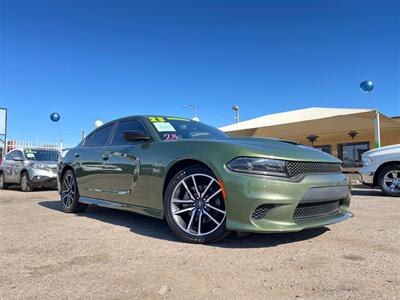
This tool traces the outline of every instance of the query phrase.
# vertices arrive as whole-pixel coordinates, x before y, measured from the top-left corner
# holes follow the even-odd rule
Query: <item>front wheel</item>
[[[396,197],[400,197],[400,166],[398,165],[389,165],[381,170],[378,176],[378,182],[379,186],[383,192],[387,195]]]
[[[5,182],[5,177],[3,172],[1,172],[0,175],[0,189],[6,189],[8,188],[8,184],[6,183]]]
[[[25,172],[23,172],[21,176],[20,183],[20,188],[22,192],[31,192],[33,189],[30,182],[28,174]]]
[[[209,169],[202,166],[191,166],[177,173],[172,179],[168,185],[164,198],[164,206],[167,223],[173,232],[182,240],[186,242],[202,244],[214,242],[224,237],[226,233],[226,207],[221,186],[215,177]]]
[[[79,192],[75,175],[71,169],[65,172],[62,178],[61,187],[61,208],[64,212],[69,213],[74,213],[83,211],[86,209],[87,205],[79,202]]]

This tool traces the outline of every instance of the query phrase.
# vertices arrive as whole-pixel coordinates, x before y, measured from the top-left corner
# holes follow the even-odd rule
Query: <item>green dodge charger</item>
[[[289,141],[263,138],[232,138],[215,128],[202,123],[182,118],[161,116],[131,116],[109,122],[94,130],[76,147],[63,152],[58,163],[58,182],[62,210],[68,213],[83,211],[89,204],[130,211],[165,220],[173,232],[183,241],[195,243],[208,243],[217,241],[230,231],[253,232],[293,232],[343,221],[352,216],[349,207],[351,195],[349,178],[341,172],[341,162],[332,156],[318,150]]]

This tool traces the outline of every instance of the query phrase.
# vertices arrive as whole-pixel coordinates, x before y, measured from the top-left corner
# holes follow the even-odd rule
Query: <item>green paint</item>
[[[158,121],[162,118],[171,120],[171,117],[147,117],[139,116],[123,118],[127,120],[131,118],[137,119],[143,123],[151,137],[151,141],[127,145],[79,146],[69,151],[60,165],[60,171],[66,166],[72,166],[77,177],[79,192],[82,197],[97,199],[118,203],[115,208],[130,210],[159,218],[163,218],[163,193],[168,172],[176,163],[189,160],[201,162],[209,167],[218,179],[223,182],[226,192],[227,221],[226,225],[229,230],[264,232],[299,231],[305,228],[321,226],[341,221],[352,215],[349,210],[350,196],[341,200],[341,210],[336,214],[326,217],[312,218],[295,221],[292,216],[295,209],[306,192],[312,188],[335,186],[350,186],[349,177],[341,173],[309,175],[297,180],[281,179],[257,175],[248,175],[229,171],[225,165],[236,157],[242,156],[271,158],[290,161],[298,161],[340,163],[338,159],[323,152],[303,146],[274,139],[260,138],[223,138],[216,140],[208,139],[183,139],[172,142],[161,141],[151,122]],[[270,204],[278,205],[268,217],[255,221],[250,218],[257,205]],[[106,161],[102,159],[103,153],[108,153],[109,157]],[[79,152],[79,159],[74,155]]]

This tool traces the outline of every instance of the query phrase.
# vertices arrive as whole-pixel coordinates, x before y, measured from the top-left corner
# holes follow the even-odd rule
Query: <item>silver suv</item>
[[[59,151],[55,150],[32,148],[26,149],[15,149],[9,152],[1,163],[0,168],[0,189],[7,189],[10,184],[20,184],[20,187],[23,192],[27,192],[31,191],[35,188],[43,187],[54,188],[57,186],[56,174]]]

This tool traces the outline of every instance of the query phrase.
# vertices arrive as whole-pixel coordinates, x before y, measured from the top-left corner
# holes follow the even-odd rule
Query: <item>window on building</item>
[[[360,142],[362,143],[358,143],[340,144],[338,145],[339,157],[343,162],[343,166],[346,167],[357,167],[362,165],[362,154],[370,149],[369,142]]]
[[[326,153],[331,154],[332,154],[332,150],[331,145],[321,145],[319,146],[314,146],[314,148],[315,148]]]

